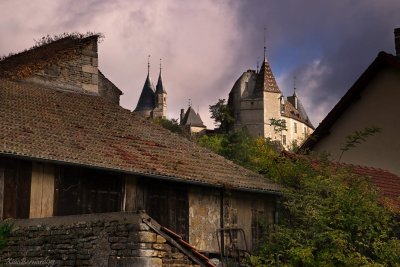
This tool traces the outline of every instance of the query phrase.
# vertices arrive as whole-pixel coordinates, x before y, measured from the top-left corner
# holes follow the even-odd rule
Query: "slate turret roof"
[[[154,87],[151,81],[149,73],[148,73],[147,77],[140,96],[136,107],[134,111],[153,110],[155,107],[155,92]]]
[[[194,109],[193,109],[190,105],[181,123],[181,125],[191,126],[200,127],[206,127],[203,122],[199,114],[196,113]]]
[[[155,93],[158,94],[163,94],[163,93],[167,94],[167,93],[163,85],[161,71],[160,69],[160,72],[158,80],[156,87],[156,89]]]
[[[61,164],[75,165],[133,174],[145,178],[156,178],[196,184],[220,188],[227,187],[239,190],[257,191],[273,193],[279,193],[280,187],[260,175],[235,164],[228,160],[147,120],[141,116],[123,108],[109,100],[99,96],[74,92],[62,91],[37,85],[0,79],[0,155],[24,158]]]
[[[299,121],[304,123],[311,128],[314,129],[314,127],[311,122],[308,116],[302,103],[298,97],[295,92],[294,92],[293,96],[291,96],[287,97],[287,101],[285,101],[285,105],[284,112],[282,115],[293,118]],[[296,100],[297,102],[297,109],[296,106]]]

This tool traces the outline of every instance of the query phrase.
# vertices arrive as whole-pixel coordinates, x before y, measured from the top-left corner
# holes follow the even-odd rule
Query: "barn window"
[[[120,175],[114,173],[102,171],[103,172],[97,171],[74,167],[60,167],[57,175],[56,192],[56,215],[67,215],[92,213],[113,212],[121,211],[122,205],[122,199],[121,199],[123,187],[122,178]]]

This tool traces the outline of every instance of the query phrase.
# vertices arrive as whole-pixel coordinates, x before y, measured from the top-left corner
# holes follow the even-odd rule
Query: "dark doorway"
[[[154,181],[145,183],[143,186],[147,188],[147,191],[145,203],[145,211],[160,224],[172,230],[182,236],[183,239],[188,240],[189,226],[189,210],[187,188],[183,185],[175,183],[170,183],[163,181],[154,180]]]
[[[3,176],[4,180],[2,184],[3,188],[0,189],[4,192],[3,209],[3,218],[15,218],[20,219],[25,218],[29,218],[30,204],[31,175],[32,169],[32,162],[15,159],[0,159],[4,171]]]

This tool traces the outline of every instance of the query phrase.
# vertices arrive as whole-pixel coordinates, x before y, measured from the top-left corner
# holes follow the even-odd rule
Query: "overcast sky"
[[[121,99],[121,106],[131,110],[135,108],[147,74],[147,55],[151,55],[151,77],[155,85],[159,72],[159,58],[163,63],[163,81],[168,94],[168,114],[170,118],[178,118],[180,109],[187,108],[189,98],[194,108],[199,109],[202,119],[210,129],[214,126],[208,112],[208,106],[217,102],[218,98],[226,98],[234,83],[245,70],[256,68],[257,60],[263,56],[263,29],[267,26],[267,56],[281,91],[287,96],[293,93],[293,77],[297,76],[296,83],[297,91],[314,125],[318,124],[373,60],[381,50],[394,54],[393,29],[400,26],[400,0],[343,0],[331,1],[309,0],[305,1],[293,0],[270,1],[266,0],[166,0],[162,1],[148,0],[127,1],[123,0],[103,1],[87,0],[83,1],[27,0],[0,0],[0,55],[21,51],[33,45],[35,40],[43,36],[77,31],[82,33],[92,31],[104,33],[105,39],[99,46],[99,69],[125,93]]]

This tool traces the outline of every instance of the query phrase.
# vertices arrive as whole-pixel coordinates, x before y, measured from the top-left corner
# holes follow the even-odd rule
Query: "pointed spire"
[[[150,56],[151,56],[149,53],[148,58],[148,75],[149,77],[150,65]]]
[[[260,72],[259,71],[259,58],[257,58],[257,69],[256,73]]]
[[[266,27],[264,27],[264,63],[266,60]]]
[[[150,69],[150,55],[148,55],[148,72],[143,88],[136,107],[134,111],[148,111],[153,109],[155,105],[155,100],[154,87],[151,81],[149,73]]]
[[[293,96],[296,96],[296,76],[294,76],[293,83],[294,91]]]
[[[161,94],[165,93],[166,95],[166,91],[163,85],[161,73],[162,71],[162,59],[160,59],[160,70],[158,80],[156,87],[156,94]]]

